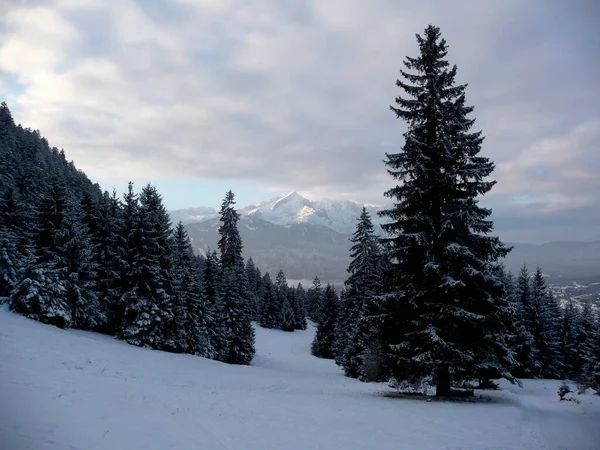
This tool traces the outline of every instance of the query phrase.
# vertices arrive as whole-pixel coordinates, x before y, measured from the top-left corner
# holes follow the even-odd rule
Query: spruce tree
[[[311,348],[312,354],[320,358],[333,359],[335,355],[337,328],[337,324],[339,307],[339,300],[334,288],[331,284],[328,284],[324,292],[321,314],[321,319],[318,324],[316,333]]]
[[[242,242],[237,225],[240,217],[234,207],[235,203],[233,192],[228,191],[222,204],[220,214],[219,239],[218,244],[220,256],[222,280],[221,289],[221,303],[217,319],[225,326],[224,335],[228,342],[221,357],[223,361],[232,364],[249,364],[255,352],[254,346],[255,338],[252,322],[254,314],[247,286],[247,280],[244,262],[242,256]]]
[[[491,337],[497,335],[496,324],[487,318],[495,316],[503,295],[503,285],[498,276],[499,259],[510,251],[495,237],[488,236],[493,228],[490,209],[479,206],[477,198],[491,190],[496,182],[487,180],[495,165],[487,158],[478,155],[483,139],[481,132],[471,132],[475,120],[468,117],[474,108],[465,103],[466,85],[455,85],[456,66],[451,67],[446,59],[448,48],[437,27],[429,25],[423,36],[417,35],[420,54],[416,57],[406,57],[397,85],[407,95],[398,97],[392,111],[407,123],[404,146],[400,153],[388,154],[385,163],[391,176],[401,182],[384,194],[395,201],[392,208],[380,213],[390,221],[382,226],[389,235],[384,238],[388,259],[394,264],[389,277],[390,289],[384,296],[385,340],[392,350],[393,375],[399,378],[421,378],[434,373],[436,377],[437,395],[449,395],[454,372],[474,376],[483,362],[504,377],[513,379],[504,363],[506,357],[500,358]]]

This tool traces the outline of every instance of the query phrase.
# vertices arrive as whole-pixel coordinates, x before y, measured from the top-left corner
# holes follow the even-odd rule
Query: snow
[[[111,449],[143,450],[186,449],[302,450],[311,449],[493,449],[565,449],[580,450],[600,448],[600,398],[592,395],[575,396],[581,403],[557,400],[558,381],[525,380],[523,388],[502,384],[505,389],[487,394],[483,400],[446,402],[383,397],[382,393],[392,391],[384,384],[367,384],[345,378],[333,362],[312,357],[309,348],[314,331],[288,333],[257,328],[257,353],[252,366],[231,366],[193,356],[171,354],[133,347],[107,336],[74,330],[63,330],[30,320],[2,309],[0,315],[0,448],[9,450],[86,449],[94,450]]]

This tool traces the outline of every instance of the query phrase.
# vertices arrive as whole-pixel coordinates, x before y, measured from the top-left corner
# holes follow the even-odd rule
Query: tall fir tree
[[[318,324],[315,337],[312,343],[311,350],[312,354],[320,358],[333,359],[335,356],[337,330],[337,324],[339,308],[339,298],[332,285],[328,284],[324,291],[320,322]]]
[[[227,339],[227,344],[221,356],[222,361],[232,364],[249,364],[255,352],[254,344],[255,340],[254,330],[252,324],[254,313],[249,296],[244,262],[242,256],[242,242],[237,225],[240,218],[239,214],[234,207],[235,203],[233,191],[228,191],[220,209],[219,244],[222,279],[221,302],[217,319],[226,327],[224,335]]]
[[[451,67],[446,59],[448,48],[438,27],[429,25],[422,36],[416,35],[420,53],[416,58],[406,57],[398,84],[407,96],[398,96],[392,111],[408,125],[402,152],[388,155],[385,163],[391,176],[401,182],[384,194],[395,201],[392,208],[380,213],[391,221],[382,226],[388,234],[384,239],[389,260],[393,262],[389,291],[383,296],[386,339],[392,350],[393,375],[400,378],[421,378],[435,373],[437,396],[450,394],[453,374],[460,373],[474,376],[482,362],[508,379],[514,380],[504,362],[506,358],[497,356],[496,343],[489,337],[497,335],[496,322],[486,320],[496,315],[503,295],[503,285],[498,276],[498,260],[510,251],[495,237],[488,236],[493,228],[490,209],[480,207],[477,198],[491,190],[496,182],[487,180],[495,166],[488,158],[478,156],[483,140],[481,132],[470,132],[475,120],[468,117],[474,108],[465,104],[466,85],[455,85],[456,66]]]

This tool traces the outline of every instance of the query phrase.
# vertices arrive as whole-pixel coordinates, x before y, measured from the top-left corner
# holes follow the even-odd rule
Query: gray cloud
[[[253,180],[268,189],[295,190],[318,196],[342,196],[380,204],[382,191],[392,184],[381,162],[385,151],[396,151],[402,144],[404,125],[387,110],[398,91],[394,84],[404,56],[416,54],[414,35],[431,22],[439,25],[450,46],[449,60],[459,66],[458,82],[469,82],[468,101],[476,106],[477,124],[485,133],[484,153],[496,161],[498,186],[486,201],[500,215],[503,230],[521,230],[520,218],[532,228],[560,222],[547,237],[568,236],[563,216],[588,224],[598,206],[600,152],[600,112],[596,102],[600,95],[598,8],[593,1],[562,2],[509,0],[501,2],[460,1],[407,5],[391,0],[295,0],[291,1],[191,0],[140,2],[132,0],[39,0],[10,6],[0,20],[0,87],[20,122],[41,130],[53,144],[63,148],[93,178],[120,181],[132,178],[198,178]],[[598,228],[590,223],[586,229],[592,237]],[[10,80],[17,80],[20,88],[14,89]]]

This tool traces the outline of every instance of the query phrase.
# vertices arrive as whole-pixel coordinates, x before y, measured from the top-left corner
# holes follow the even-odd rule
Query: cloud
[[[467,96],[486,138],[483,152],[496,161],[498,185],[488,202],[501,212],[520,207],[543,215],[571,209],[599,207],[591,192],[598,187],[591,175],[597,165],[598,107],[600,64],[594,54],[599,34],[593,23],[593,4],[580,0],[567,9],[558,2],[508,0],[501,2],[456,1],[406,5],[392,0],[291,0],[285,3],[272,0],[188,0],[143,2],[131,0],[39,0],[11,5],[0,18],[0,90],[12,101],[17,121],[40,130],[93,178],[121,182],[132,178],[157,179],[177,178],[254,181],[268,190],[297,190],[317,196],[344,197],[381,204],[383,191],[392,184],[381,161],[385,153],[400,149],[404,125],[387,110],[399,91],[394,84],[404,56],[416,54],[415,34],[431,22],[439,25],[450,46],[449,59],[459,67],[458,81],[469,83]],[[20,83],[18,93],[11,88],[13,79]]]

